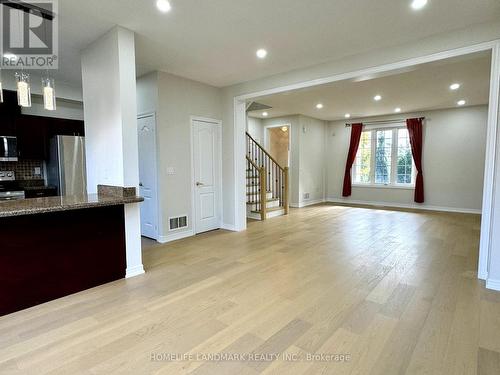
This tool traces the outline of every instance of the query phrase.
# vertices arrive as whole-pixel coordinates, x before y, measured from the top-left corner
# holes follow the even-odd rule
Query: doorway
[[[193,118],[192,120],[193,178],[193,184],[194,232],[197,234],[221,228],[221,190],[222,186],[221,171],[222,170],[221,123],[217,121]]]
[[[283,167],[290,167],[290,140],[291,126],[288,124],[284,124],[282,125],[266,127],[265,130],[265,147],[269,152],[273,158],[275,158],[279,165]]]
[[[158,211],[157,166],[156,129],[156,118],[155,114],[149,114],[138,117],[139,167],[139,194],[145,199],[140,208],[141,218],[141,235],[158,241],[158,230],[159,226]]]

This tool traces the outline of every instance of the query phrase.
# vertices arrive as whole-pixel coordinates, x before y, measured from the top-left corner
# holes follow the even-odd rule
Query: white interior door
[[[220,228],[220,192],[221,184],[220,177],[221,147],[220,142],[221,132],[221,128],[220,124],[211,123],[200,121],[193,121],[193,159],[194,195],[195,217],[195,232],[200,233]]]
[[[140,195],[145,199],[141,206],[141,235],[157,240],[158,238],[158,202],[157,179],[156,141],[156,120],[154,115],[143,116],[138,118],[139,159],[139,180],[140,178],[139,191]]]

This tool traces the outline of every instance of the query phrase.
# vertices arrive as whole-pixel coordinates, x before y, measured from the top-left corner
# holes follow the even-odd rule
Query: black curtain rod
[[[25,13],[39,14],[43,18],[52,21],[55,17],[55,13],[41,7],[18,0],[0,0],[0,4],[9,7],[23,11]]]
[[[359,122],[357,123],[361,123],[364,125],[369,125],[384,124],[397,123],[406,122],[407,119],[394,119],[390,120],[383,120],[364,122]],[[356,123],[346,123],[346,127],[351,127],[351,126]],[[425,117],[421,117],[418,119],[423,120],[425,119]]]

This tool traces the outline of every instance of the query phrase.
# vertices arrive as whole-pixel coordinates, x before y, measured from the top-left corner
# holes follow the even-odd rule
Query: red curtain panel
[[[344,179],[343,188],[343,197],[351,196],[352,190],[351,170],[356,157],[360,141],[363,126],[360,122],[359,124],[352,124],[351,129],[351,134],[350,145],[348,154],[347,159]]]
[[[415,191],[415,202],[420,203],[424,203],[424,184],[422,162],[422,145],[423,141],[422,130],[422,126],[423,118],[414,118],[412,119],[407,119],[407,127],[409,132],[409,136],[411,145],[412,153],[417,172]]]

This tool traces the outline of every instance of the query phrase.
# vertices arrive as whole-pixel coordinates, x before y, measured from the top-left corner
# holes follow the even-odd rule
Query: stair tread
[[[281,200],[278,198],[270,198],[272,199],[267,199],[266,202],[275,202]],[[253,202],[247,202],[247,204],[259,204],[260,202],[261,201],[257,201]]]
[[[280,207],[267,208],[266,210],[267,214],[268,212],[272,212],[277,211],[284,210],[284,207],[280,206]],[[253,210],[250,212],[255,213],[260,213],[260,211],[253,211]]]

